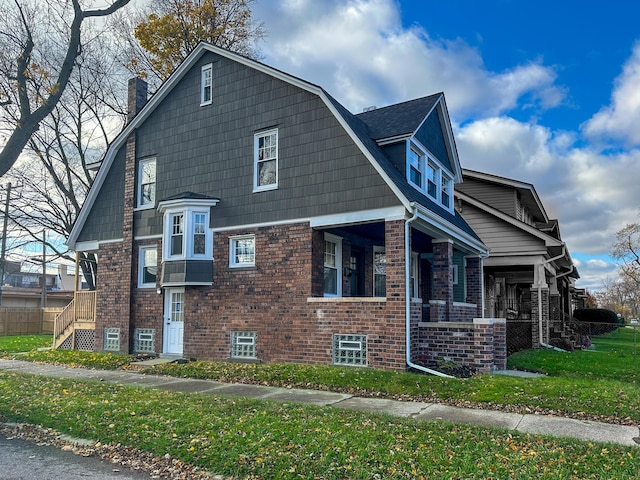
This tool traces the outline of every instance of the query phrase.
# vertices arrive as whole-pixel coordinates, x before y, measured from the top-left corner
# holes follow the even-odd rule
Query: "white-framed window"
[[[373,254],[373,265],[374,273],[373,271],[374,287],[373,289],[374,297],[386,297],[386,255],[384,247],[375,246]]]
[[[447,177],[443,172],[441,175],[441,188],[440,203],[447,209],[451,209],[451,189],[452,183],[451,179]]]
[[[407,144],[406,176],[408,183],[426,195],[449,211],[453,212],[452,199],[453,201],[453,182],[451,174],[423,147],[418,144],[415,140],[410,140]]]
[[[408,176],[409,181],[415,186],[420,189],[423,189],[424,165],[424,158],[413,148],[409,148],[409,152],[408,156],[409,158],[408,165],[409,169]]]
[[[139,258],[138,262],[139,264],[138,287],[143,288],[156,288],[157,266],[158,265],[157,258],[157,246],[153,245],[151,246],[143,246],[139,248]]]
[[[362,335],[333,334],[333,363],[338,365],[367,366],[367,335]]]
[[[230,260],[229,267],[251,267],[255,266],[255,235],[243,235],[230,238]]]
[[[278,129],[267,130],[254,135],[254,191],[258,191],[269,190],[277,188],[278,182]]]
[[[170,247],[169,252],[169,257],[184,257],[184,212],[170,214],[170,234],[169,243]]]
[[[324,297],[338,297],[342,296],[342,238],[326,233],[325,234],[324,265]]]
[[[426,193],[434,199],[437,199],[438,187],[438,171],[436,167],[430,162],[429,162],[427,166],[427,180]]]
[[[192,252],[193,256],[206,255],[206,232],[208,227],[207,223],[208,215],[204,212],[192,212],[192,224],[193,228],[192,235]]]
[[[201,67],[201,106],[208,105],[212,103],[212,64],[208,64]]]
[[[138,168],[137,201],[137,208],[151,208],[155,206],[156,192],[156,158],[147,158],[139,161]]]
[[[188,205],[179,204],[169,207],[161,205],[161,213],[164,213],[164,228],[162,256],[163,260],[193,259],[213,259],[213,235],[209,226],[210,211],[204,210],[205,206],[196,204]]]

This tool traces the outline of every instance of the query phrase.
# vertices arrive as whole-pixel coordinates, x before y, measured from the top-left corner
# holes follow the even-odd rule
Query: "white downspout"
[[[542,342],[543,334],[542,302],[541,294],[542,292],[542,288],[540,284],[540,279],[538,279],[538,284],[537,288],[538,294],[538,305],[539,335],[540,345],[546,348],[552,349],[558,351],[565,352],[567,351],[546,343]],[[562,242],[562,254],[555,257],[549,259],[541,263],[540,266],[544,267],[546,265],[554,261],[564,257],[566,254],[566,245]]]
[[[410,243],[410,224],[417,219],[418,215],[416,208],[412,204],[413,212],[412,217],[405,221],[405,298],[406,306],[405,310],[406,330],[406,362],[409,367],[437,376],[449,378],[456,378],[452,376],[411,362],[411,349],[410,351],[411,341],[410,327],[411,319],[411,302],[410,279],[411,258]]]

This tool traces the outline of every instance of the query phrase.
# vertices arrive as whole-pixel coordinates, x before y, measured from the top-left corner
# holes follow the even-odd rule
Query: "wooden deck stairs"
[[[55,319],[53,347],[55,349],[59,348],[83,350],[94,350],[94,339],[96,312],[96,291],[76,291],[73,299]]]

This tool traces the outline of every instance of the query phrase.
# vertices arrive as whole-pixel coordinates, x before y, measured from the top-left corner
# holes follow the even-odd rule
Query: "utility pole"
[[[46,281],[47,280],[46,275],[46,230],[43,229],[42,236],[43,234],[42,243],[42,279],[41,302],[41,308],[45,308],[47,304],[47,300],[46,289],[47,288]]]
[[[5,262],[6,254],[6,241],[8,225],[8,219],[9,207],[11,192],[12,185],[9,181],[7,188],[5,203],[3,224],[2,239],[0,250],[0,307],[2,304],[2,289],[4,284],[5,268],[6,260]]]

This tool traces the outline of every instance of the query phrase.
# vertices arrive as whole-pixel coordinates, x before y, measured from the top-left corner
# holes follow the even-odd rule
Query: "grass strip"
[[[498,430],[433,422],[420,422],[338,409],[170,392],[100,383],[55,379],[0,371],[0,416],[12,421],[35,423],[75,436],[106,443],[131,445],[159,456],[167,454],[215,473],[247,478],[314,478],[318,479],[427,478],[537,478],[587,479],[592,478],[633,478],[640,466],[637,449],[610,445],[596,445],[580,441],[555,439]]]

